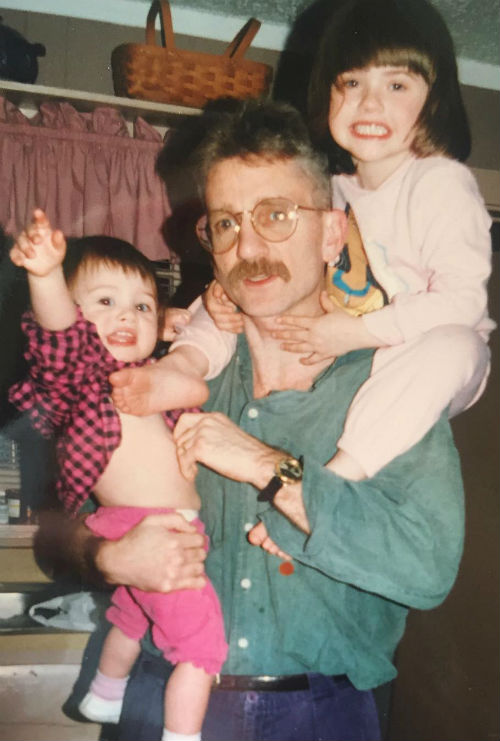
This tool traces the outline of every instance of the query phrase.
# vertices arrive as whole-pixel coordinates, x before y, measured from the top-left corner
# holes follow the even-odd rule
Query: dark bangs
[[[385,66],[392,66],[405,68],[411,72],[421,76],[431,88],[435,80],[435,63],[426,50],[416,48],[400,47],[387,47],[376,50],[365,65],[359,65],[359,67],[370,65],[382,67]]]
[[[328,153],[332,172],[353,172],[354,168],[349,154],[332,142],[329,132],[328,122],[331,88],[340,74],[353,69],[390,65],[405,67],[411,72],[422,76],[429,87],[429,94],[417,124],[414,152],[418,157],[438,153],[464,160],[470,151],[470,134],[459,86],[453,42],[446,25],[436,9],[425,0],[346,0],[333,12],[320,43],[311,74],[308,95],[309,122],[315,144]]]
[[[153,264],[131,244],[121,239],[102,235],[94,235],[78,238],[69,238],[67,253],[63,265],[66,281],[70,287],[80,269],[90,269],[104,264],[108,267],[121,269],[125,274],[138,273],[143,280],[150,283],[158,296],[158,284]]]

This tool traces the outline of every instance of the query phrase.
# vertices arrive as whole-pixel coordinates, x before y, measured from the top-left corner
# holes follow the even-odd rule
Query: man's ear
[[[345,243],[347,231],[347,219],[344,210],[333,209],[325,213],[325,230],[323,244],[323,257],[326,263],[334,262],[341,251]]]

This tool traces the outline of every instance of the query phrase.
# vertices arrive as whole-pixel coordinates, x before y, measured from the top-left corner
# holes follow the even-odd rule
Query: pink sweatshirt
[[[486,340],[495,323],[487,315],[487,283],[491,270],[491,239],[489,231],[491,222],[474,177],[465,165],[447,158],[434,156],[426,158],[406,160],[377,190],[365,190],[358,185],[356,176],[341,175],[333,177],[333,201],[336,208],[344,208],[347,201],[353,209],[374,276],[388,293],[390,305],[362,317],[369,331],[388,345],[395,345],[412,339],[438,325],[457,324],[475,328]]]

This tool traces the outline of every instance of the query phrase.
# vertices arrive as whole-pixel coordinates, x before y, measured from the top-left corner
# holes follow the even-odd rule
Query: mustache
[[[261,258],[255,261],[251,261],[242,260],[232,268],[227,277],[228,284],[233,285],[238,282],[247,278],[251,278],[262,275],[270,276],[275,275],[281,278],[286,282],[290,282],[291,275],[285,264],[279,261],[271,261],[265,258]]]

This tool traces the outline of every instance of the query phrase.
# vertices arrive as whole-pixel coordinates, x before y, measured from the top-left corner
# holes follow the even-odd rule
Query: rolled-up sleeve
[[[463,547],[464,525],[463,489],[457,457],[447,423],[443,420],[414,448],[390,464],[375,477],[361,482],[352,482],[338,477],[312,458],[306,458],[303,485],[303,496],[311,531],[309,537],[298,530],[278,510],[271,509],[262,515],[270,536],[285,550],[298,560],[337,580],[409,607],[430,609],[442,602],[450,590],[456,577]]]

